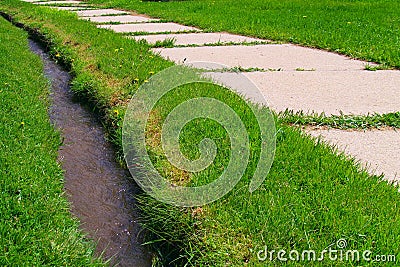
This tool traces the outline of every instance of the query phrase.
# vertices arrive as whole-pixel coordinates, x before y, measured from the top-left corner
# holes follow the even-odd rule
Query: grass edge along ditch
[[[197,208],[178,208],[161,203],[145,195],[138,196],[142,213],[141,223],[148,232],[148,241],[157,255],[159,265],[181,265],[185,263],[196,266],[240,266],[244,264],[255,266],[268,264],[257,259],[257,252],[266,246],[270,249],[322,250],[342,238],[348,241],[347,249],[370,250],[375,254],[398,254],[400,229],[399,195],[396,187],[380,181],[381,177],[371,176],[357,168],[357,162],[340,154],[333,148],[307,136],[298,130],[277,121],[277,146],[275,160],[268,176],[261,188],[250,194],[248,190],[248,177],[241,180],[235,189],[217,202]],[[108,31],[96,28],[88,22],[80,21],[73,15],[10,0],[0,3],[1,9],[11,15],[15,20],[40,33],[48,43],[53,56],[71,68],[74,78],[73,89],[93,101],[105,116],[104,121],[116,146],[120,146],[120,130],[126,101],[133,92],[154,73],[173,64],[149,52],[150,48]],[[309,266],[340,265],[344,262],[309,262]],[[294,266],[302,264],[297,262],[288,262]]]
[[[43,73],[43,66],[38,56],[33,55],[28,46],[28,34],[0,17],[0,131],[2,135],[0,143],[0,189],[1,193],[0,204],[1,215],[0,222],[0,266],[45,266],[49,265],[56,266],[104,266],[102,262],[94,256],[94,242],[87,240],[79,228],[78,222],[69,212],[69,204],[63,191],[63,173],[57,162],[57,153],[60,143],[60,137],[51,124],[48,115],[48,102],[49,84]]]

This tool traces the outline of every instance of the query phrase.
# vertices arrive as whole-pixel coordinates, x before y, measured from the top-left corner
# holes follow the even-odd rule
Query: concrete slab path
[[[109,29],[114,31],[118,33],[124,33],[145,32],[151,33],[164,32],[172,32],[195,31],[199,31],[199,30],[193,27],[185,26],[179,24],[173,23],[141,23],[139,24],[130,24],[108,25],[99,25],[96,27],[100,28]]]
[[[184,34],[168,34],[146,35],[135,36],[129,37],[136,40],[146,40],[148,43],[153,44],[157,42],[163,41],[167,39],[175,39],[174,45],[197,45],[216,44],[239,43],[265,42],[265,40],[243,36],[226,33],[186,33]]]
[[[233,67],[240,66],[246,68],[256,68],[294,70],[301,68],[308,70],[314,69],[319,71],[326,70],[360,70],[365,68],[366,62],[351,59],[347,57],[325,51],[297,46],[288,44],[265,44],[267,45],[247,46],[243,45],[233,46],[194,47],[174,48],[158,48],[153,50],[157,53],[177,63],[181,63],[186,58],[187,63],[199,61],[206,61],[213,62],[225,65],[229,67]]]
[[[315,137],[321,136],[325,140],[332,144],[337,145],[339,149],[353,156],[361,162],[364,166],[368,167],[369,172],[379,175],[383,173],[385,174],[385,179],[393,181],[393,180],[400,181],[400,130],[379,130],[357,131],[349,131],[332,129],[330,130],[320,130],[306,131]]]
[[[254,72],[244,73],[259,89],[269,104],[272,109],[279,112],[288,109],[296,111],[315,112],[320,113],[324,112],[327,115],[338,115],[342,112],[345,114],[365,115],[369,113],[387,113],[400,111],[400,71],[360,71],[297,71],[287,72],[281,71],[259,72]],[[251,98],[252,96],[248,95],[245,87],[246,83],[242,82],[241,77],[235,73],[216,73],[209,74],[217,81]],[[258,102],[260,100],[252,99]]]
[[[134,23],[151,22],[158,21],[158,19],[154,19],[143,16],[137,15],[120,15],[118,16],[107,16],[87,17],[82,17],[82,19],[88,20],[95,23],[122,23],[120,24],[127,23]]]

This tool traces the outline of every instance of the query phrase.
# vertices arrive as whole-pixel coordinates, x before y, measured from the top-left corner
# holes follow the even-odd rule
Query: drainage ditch
[[[138,217],[133,196],[139,191],[130,180],[128,172],[118,166],[112,146],[105,139],[105,134],[98,119],[81,103],[74,98],[74,94],[70,91],[69,84],[71,78],[68,72],[52,61],[48,55],[40,45],[34,41],[30,40],[30,49],[43,60],[45,76],[50,80],[51,88],[50,101],[51,99],[50,118],[55,127],[60,130],[63,142],[59,152],[59,160],[64,170],[65,180],[64,184],[66,193],[71,205],[71,212],[80,220],[82,229],[91,238],[97,242],[96,252],[113,265],[124,266],[151,266],[151,256],[140,244],[140,227],[134,219]]]

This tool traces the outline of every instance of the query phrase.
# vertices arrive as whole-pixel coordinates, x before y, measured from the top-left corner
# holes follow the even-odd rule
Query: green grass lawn
[[[334,51],[358,58],[380,63],[393,67],[400,68],[400,2],[391,0],[316,0],[205,0],[177,1],[108,0],[91,0],[90,3],[101,3],[113,7],[134,10],[154,16],[190,25],[194,25],[210,31],[225,31],[285,42],[290,42]]]
[[[43,66],[39,58],[30,52],[28,46],[27,33],[0,17],[0,215],[0,266],[101,266],[101,262],[93,257],[94,244],[85,239],[78,229],[78,223],[69,212],[69,205],[63,191],[63,173],[57,162],[57,151],[60,144],[59,134],[51,126],[48,115],[48,101],[49,85],[42,72]]]
[[[190,183],[204,183],[216,178],[227,161],[225,154],[227,150],[226,133],[211,121],[204,120],[188,125],[182,134],[181,142],[182,150],[189,156],[195,157],[199,150],[192,144],[206,137],[213,138],[220,146],[216,159],[206,174],[194,175],[177,171],[166,162],[156,136],[164,119],[173,106],[189,98],[206,94],[226,101],[249,126],[248,130],[251,142],[252,159],[243,178],[231,192],[218,201],[200,208],[178,208],[161,203],[146,195],[138,196],[142,213],[141,221],[148,234],[148,243],[157,253],[159,266],[175,265],[212,266],[277,266],[280,262],[260,262],[257,258],[257,252],[267,246],[269,250],[312,250],[321,251],[342,238],[346,239],[350,250],[371,250],[373,255],[394,254],[400,260],[400,216],[398,188],[380,181],[380,177],[372,176],[358,170],[357,163],[320,142],[302,134],[298,129],[288,126],[288,121],[276,119],[277,139],[275,160],[270,172],[262,186],[253,193],[249,193],[248,186],[257,158],[259,129],[252,127],[252,118],[245,103],[230,91],[212,86],[196,84],[185,86],[181,92],[171,94],[157,105],[147,129],[150,140],[148,146],[155,165],[170,178]],[[14,0],[5,0],[0,3],[0,10],[12,15],[15,20],[41,33],[48,43],[55,58],[70,68],[74,76],[73,89],[95,103],[104,116],[105,125],[117,147],[121,150],[121,133],[122,121],[128,98],[134,94],[138,87],[154,73],[173,65],[172,63],[152,54],[146,44],[138,43],[106,30],[98,29],[88,22],[78,20],[76,15],[34,6]],[[368,262],[326,261],[306,262],[307,266],[338,266],[375,265]],[[159,8],[161,12],[168,12],[168,5],[178,5],[178,3],[142,3],[141,7],[165,4],[165,9]],[[287,266],[304,266],[305,262],[287,262]],[[178,2],[184,7],[192,3],[195,8],[199,2]],[[397,266],[397,261],[386,266]]]

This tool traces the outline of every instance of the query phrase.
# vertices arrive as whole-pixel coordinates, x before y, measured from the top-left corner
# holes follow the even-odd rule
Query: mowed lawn
[[[356,162],[335,151],[318,140],[314,140],[276,118],[276,155],[270,172],[262,186],[253,193],[248,192],[248,185],[254,171],[259,148],[258,127],[248,127],[249,137],[253,140],[251,150],[252,156],[242,180],[229,194],[214,203],[194,208],[178,208],[161,203],[146,195],[139,196],[142,213],[141,223],[148,233],[148,243],[156,253],[158,266],[188,265],[197,266],[273,266],[280,264],[275,255],[274,261],[260,261],[257,257],[258,252],[266,247],[270,250],[313,250],[320,252],[329,247],[337,248],[337,240],[346,239],[348,250],[371,250],[373,255],[396,255],[399,260],[400,234],[400,196],[396,187],[380,181],[380,177],[370,176],[359,169]],[[0,1],[0,8],[14,16],[15,20],[35,29],[44,35],[50,46],[53,54],[59,53],[60,61],[69,66],[74,75],[73,88],[76,92],[91,99],[104,114],[105,124],[117,147],[121,149],[120,135],[126,100],[135,93],[138,87],[156,73],[173,64],[150,52],[150,47],[143,43],[138,43],[106,30],[98,29],[91,23],[77,19],[75,15],[35,6],[15,0]],[[189,156],[196,156],[198,152],[198,141],[208,137],[216,141],[220,152],[217,156],[215,162],[200,175],[192,176],[177,172],[166,163],[160,143],[156,140],[148,146],[154,162],[161,172],[174,174],[172,179],[195,178],[189,182],[204,183],[217,178],[229,159],[224,156],[229,148],[226,133],[211,121],[204,120],[191,124],[182,132],[181,149]],[[153,120],[149,122],[148,133],[150,137],[158,136],[163,122],[171,109],[185,100],[208,93],[230,105],[248,126],[256,125],[245,103],[228,90],[197,84],[185,85],[182,92],[170,94],[156,106]],[[135,1],[127,4],[124,8],[136,6],[140,8],[151,7],[158,12],[168,12],[168,5],[194,6],[193,13],[201,1],[142,3]],[[287,266],[343,266],[370,265],[367,261],[353,262],[330,261],[327,257],[325,261],[297,262],[287,262]],[[213,26],[220,24],[216,19]],[[226,16],[226,20],[235,20]],[[172,12],[178,13],[178,8]]]
[[[53,128],[50,123],[47,111],[49,106],[48,96],[49,92],[49,84],[42,72],[42,63],[39,58],[30,52],[28,46],[28,34],[0,17],[0,266],[99,266],[103,264],[93,256],[94,244],[85,239],[83,235],[78,229],[78,223],[69,212],[69,204],[63,191],[63,173],[57,161],[57,150],[61,143],[59,135]]]
[[[110,6],[134,10],[189,25],[194,25],[210,31],[225,31],[269,39],[300,44],[339,52],[350,56],[383,64],[392,67],[400,68],[400,2],[391,0],[286,0],[204,0],[170,1],[113,0],[91,0],[92,3],[102,3]]]

